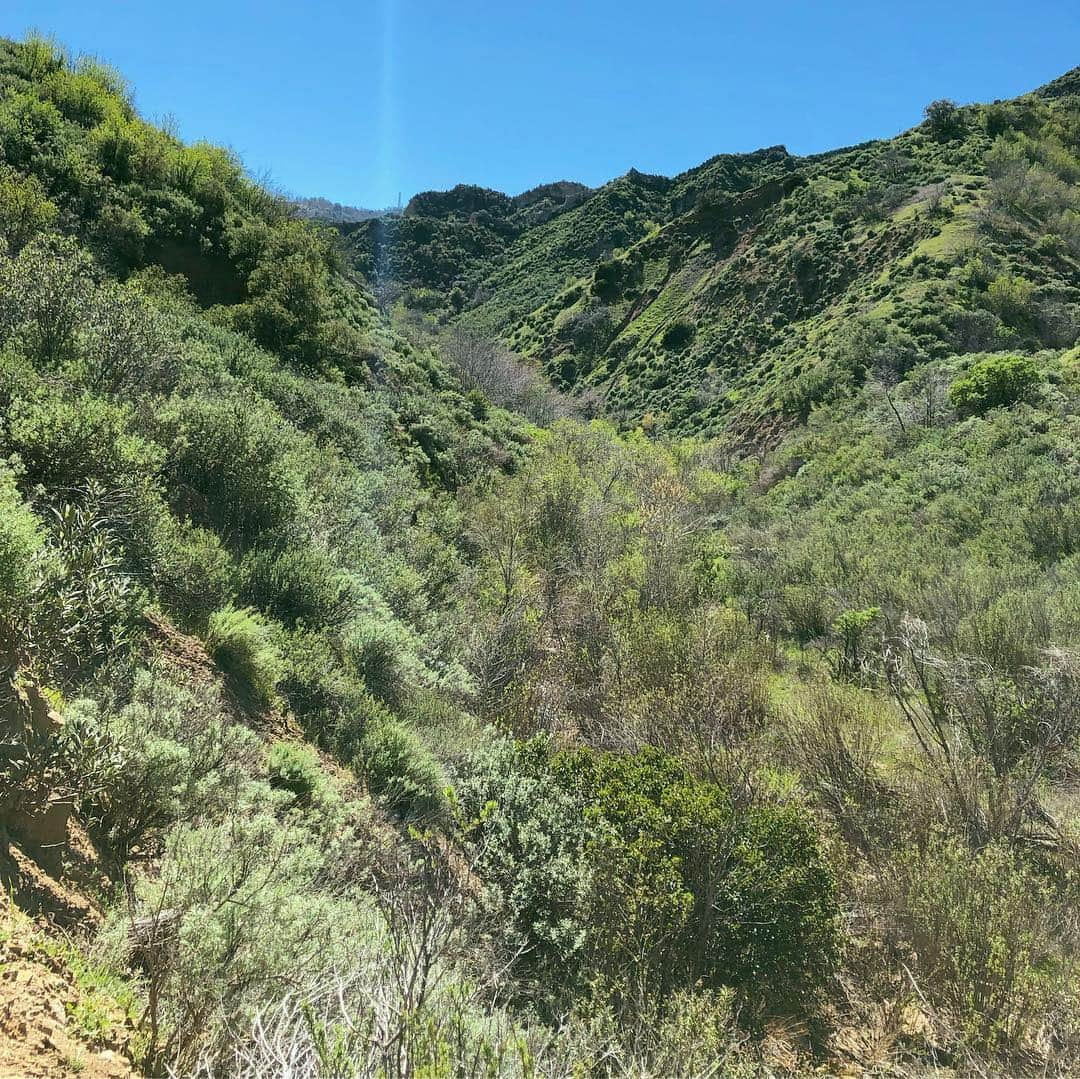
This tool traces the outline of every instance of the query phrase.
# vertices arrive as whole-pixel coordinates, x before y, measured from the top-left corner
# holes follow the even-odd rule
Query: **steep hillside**
[[[598,393],[607,412],[625,423],[684,432],[733,430],[748,438],[768,440],[873,371],[873,363],[846,350],[842,341],[856,320],[872,336],[902,343],[907,368],[943,356],[997,348],[1066,348],[1076,339],[1080,244],[1077,235],[1077,108],[1072,74],[1015,102],[957,108],[943,102],[925,124],[895,138],[809,158],[796,158],[777,148],[749,155],[716,158],[672,180],[631,173],[591,194],[581,204],[521,232],[491,232],[482,246],[459,245],[447,233],[438,242],[439,276],[421,280],[410,269],[412,238],[428,231],[435,196],[414,199],[409,226],[379,247],[386,274],[409,286],[463,290],[448,304],[452,316],[497,337],[544,368],[563,387]],[[477,215],[462,207],[459,226],[465,230]]]
[[[270,746],[301,733],[347,765],[365,751],[365,730],[418,755],[432,798],[441,798],[441,767],[396,718],[414,696],[449,712],[469,684],[458,641],[463,525],[450,493],[492,470],[515,467],[530,437],[526,423],[479,400],[437,356],[395,334],[382,320],[365,285],[342,265],[334,233],[301,222],[290,206],[251,182],[233,156],[215,146],[188,145],[137,117],[121,76],[96,60],[71,60],[49,39],[0,43],[0,880],[30,912],[59,921],[85,943],[111,910],[122,967],[144,999],[140,1031],[125,1044],[154,1075],[168,1064],[193,1068],[201,1035],[229,1016],[175,1012],[184,973],[160,1006],[156,984],[146,1008],[146,966],[122,946],[152,901],[129,892],[126,911],[113,903],[121,884],[153,888],[168,837],[189,826],[194,842],[227,821],[248,831],[252,851],[274,834],[282,804],[268,778],[298,768],[328,793],[350,781],[325,779],[313,750]],[[160,635],[194,634],[195,665],[161,659]],[[98,872],[84,879],[75,872],[75,836],[83,835]],[[225,990],[210,977],[200,1009]],[[354,784],[347,814],[361,812]]]

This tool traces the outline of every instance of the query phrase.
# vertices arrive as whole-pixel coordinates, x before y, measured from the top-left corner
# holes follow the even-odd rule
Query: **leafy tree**
[[[953,101],[946,99],[939,99],[930,103],[924,110],[925,124],[932,137],[939,141],[948,141],[961,133],[964,126],[963,115],[958,105]]]

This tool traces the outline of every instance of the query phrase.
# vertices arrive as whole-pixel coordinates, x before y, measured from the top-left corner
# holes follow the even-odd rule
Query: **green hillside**
[[[908,364],[996,348],[1029,351],[1067,347],[1075,338],[1077,269],[1076,108],[1069,76],[1014,102],[952,109],[901,136],[810,158],[796,158],[779,148],[712,160],[671,180],[631,173],[590,194],[581,204],[523,230],[491,230],[483,245],[455,241],[485,216],[464,205],[435,214],[436,196],[419,196],[379,249],[389,273],[410,289],[459,289],[449,314],[500,338],[572,391],[597,393],[608,413],[630,426],[646,420],[650,429],[714,434],[727,430],[767,440],[866,375],[866,364],[856,355],[837,368],[837,343],[856,321],[869,333],[903,343]],[[441,267],[437,278],[415,273],[409,265],[413,249]],[[413,237],[441,227],[424,248],[413,248]],[[435,306],[431,298],[410,291],[405,301]]]
[[[403,214],[324,228],[253,182],[233,155],[144,122],[118,72],[37,36],[0,46],[0,874],[10,907],[0,923],[0,1075],[413,1079],[1072,1075],[1080,1047],[1080,74],[1010,103],[930,107],[926,124],[897,138],[805,159],[779,148],[717,157],[673,180],[632,172],[596,190],[561,181],[513,198],[474,186],[416,196]]]

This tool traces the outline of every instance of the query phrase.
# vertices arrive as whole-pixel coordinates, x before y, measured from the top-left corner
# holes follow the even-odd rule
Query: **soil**
[[[0,915],[0,1079],[131,1079],[137,1076],[125,1056],[122,1042],[90,1039],[71,1016],[77,1014],[82,995],[70,970],[54,948],[47,948],[44,932],[11,904]],[[118,1027],[122,1029],[122,1016],[117,1016]]]

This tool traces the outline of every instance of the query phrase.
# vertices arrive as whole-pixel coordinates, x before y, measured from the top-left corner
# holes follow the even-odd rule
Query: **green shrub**
[[[9,90],[0,106],[0,148],[7,163],[18,168],[28,168],[37,158],[60,150],[64,139],[63,117],[53,103],[43,100],[35,93]]]
[[[179,686],[162,670],[141,670],[135,675],[131,701],[120,709],[105,708],[88,699],[77,700],[66,710],[62,742],[76,778],[79,812],[96,836],[104,840],[121,865],[136,853],[153,854],[169,828],[181,820],[196,821],[232,810],[258,759],[258,739],[245,727],[230,721],[214,688]]]
[[[131,904],[113,911],[105,935],[120,957],[130,955],[131,917],[151,918],[167,910],[169,947],[155,949],[144,965],[149,997],[143,1027],[141,1070],[148,1074],[195,1073],[206,1060],[226,1060],[237,1031],[249,1026],[258,1013],[290,992],[324,983],[331,972],[356,969],[356,950],[371,923],[366,909],[329,891],[323,883],[336,868],[312,831],[294,815],[284,826],[274,815],[251,808],[206,823],[181,823],[170,831],[157,874],[133,875]]]
[[[686,320],[676,320],[665,329],[662,339],[663,346],[668,350],[678,351],[686,347],[693,340],[696,333],[696,328],[693,323]]]
[[[963,1039],[976,1049],[993,1054],[1014,1053],[1022,1049],[1026,1035],[1044,1018],[1055,993],[1066,987],[1051,938],[1056,904],[1050,887],[1001,842],[974,852],[958,840],[936,837],[923,850],[909,849],[898,863],[898,926],[916,960],[915,977],[930,1003],[958,1025]]]
[[[786,586],[783,590],[781,601],[781,611],[792,633],[800,642],[805,643],[824,637],[829,630],[832,605],[830,597],[821,588],[811,585],[795,584]]]
[[[228,677],[236,690],[249,699],[252,704],[261,708],[269,707],[276,700],[276,688],[284,673],[284,667],[275,642],[273,628],[263,617],[250,608],[236,608],[230,605],[215,612],[209,617],[206,643],[208,651]]]
[[[873,628],[880,618],[881,610],[878,606],[861,609],[850,609],[841,613],[832,624],[831,631],[839,646],[834,663],[834,669],[838,678],[851,679],[866,671],[870,662],[870,658]]]
[[[345,691],[339,697],[335,720],[328,732],[327,745],[342,762],[354,762],[364,743],[365,732],[393,720],[393,715],[382,702],[372,696],[361,686],[346,680]]]
[[[241,545],[249,544],[295,519],[303,502],[300,478],[285,455],[291,441],[279,416],[268,405],[244,400],[214,400],[195,398],[179,403],[162,416],[162,436],[169,446],[168,466],[174,482],[172,491],[179,510],[200,524],[218,530],[226,540]]]
[[[285,635],[284,644],[285,673],[278,689],[303,726],[308,737],[347,763],[355,756],[363,729],[367,705],[385,712],[367,693],[362,684],[346,670],[329,635],[315,630],[301,629]]]
[[[128,654],[137,634],[137,626],[148,598],[133,576],[127,551],[117,534],[126,522],[115,519],[116,495],[93,481],[77,492],[78,502],[66,502],[54,509],[33,610],[32,637],[40,665],[53,679],[67,683],[89,674],[108,661]]]
[[[445,815],[447,781],[439,762],[414,732],[396,719],[386,718],[369,724],[364,731],[356,761],[357,770],[363,775],[373,795],[392,812],[403,819],[427,821],[438,820]]]
[[[558,755],[552,765],[563,785],[583,797],[584,809],[600,826],[585,848],[596,871],[590,920],[596,967],[619,993],[638,982],[665,993],[697,982],[734,988],[750,1004],[796,1005],[827,978],[838,960],[839,939],[836,882],[822,855],[810,816],[797,806],[761,807],[736,815],[727,793],[713,784],[693,779],[676,760],[650,748],[628,757],[584,749]]]
[[[1021,326],[1030,321],[1033,311],[1035,288],[1031,282],[1021,277],[1002,275],[990,282],[986,294],[986,306],[1008,325]]]
[[[591,871],[584,852],[590,828],[575,798],[558,783],[549,766],[550,745],[542,736],[524,744],[501,738],[474,751],[460,766],[454,788],[464,840],[475,853],[476,869],[485,888],[484,903],[507,936],[503,946],[508,953],[521,952],[515,974],[531,995],[559,999],[584,989],[583,949],[587,938]]]
[[[734,988],[744,1005],[801,1006],[835,969],[840,941],[835,880],[823,856],[811,817],[799,806],[765,806],[737,813],[728,794],[716,785],[693,778],[676,759],[650,748],[628,756],[581,748],[548,757],[548,743],[536,740],[512,747],[507,743],[475,756],[464,767],[456,792],[466,824],[465,839],[479,855],[478,870],[495,894],[527,957],[525,971],[546,970],[555,983],[546,990],[574,994],[587,985],[622,1012],[696,985]]]
[[[19,456],[25,468],[26,483],[68,493],[94,479],[110,487],[153,487],[147,480],[161,467],[160,449],[131,431],[129,410],[107,403],[91,394],[42,394],[32,400],[21,399],[8,415],[7,444]]]
[[[364,621],[351,631],[345,642],[346,656],[351,669],[360,677],[370,693],[376,698],[392,706],[401,702],[405,684],[403,663],[406,646],[398,626],[376,621]]]
[[[166,609],[186,627],[198,632],[204,632],[211,613],[227,604],[233,598],[236,567],[216,534],[185,522],[177,522],[169,516],[156,539],[154,561],[154,582],[160,600]]]
[[[993,408],[1006,407],[1018,402],[1033,400],[1041,382],[1041,373],[1036,362],[1029,357],[1016,355],[1004,357],[992,356],[976,362],[964,376],[954,381],[949,388],[950,401],[961,415],[977,415]]]
[[[578,310],[560,317],[556,325],[560,336],[588,355],[593,355],[599,352],[607,342],[614,325],[613,317],[610,309],[604,305]]]
[[[329,784],[317,754],[309,747],[295,743],[280,741],[273,744],[267,752],[266,766],[271,787],[289,792],[299,807],[306,807],[324,800],[329,794]]]
[[[246,556],[241,567],[243,582],[241,597],[244,601],[266,612],[287,626],[295,627],[299,621],[311,625],[332,625],[340,623],[347,614],[347,580],[323,549],[314,546],[293,544],[274,550],[256,549]]]
[[[18,493],[13,472],[0,461],[0,636],[5,623],[9,623],[29,597],[33,560],[42,543],[37,521]]]
[[[720,889],[716,913],[723,928],[715,935],[715,949],[709,957],[714,981],[735,986],[743,1000],[772,1007],[804,1005],[809,994],[826,984],[838,965],[841,941],[836,879],[826,857],[812,816],[801,806],[791,804],[779,806],[766,805],[749,810],[738,834],[735,849]]]
[[[964,128],[964,120],[962,112],[955,102],[947,99],[940,99],[932,102],[924,108],[925,125],[933,138],[939,141],[947,141],[961,134]]]
[[[56,205],[47,198],[45,191],[39,180],[33,175],[22,177],[10,168],[0,166],[0,236],[5,240],[7,253],[14,256],[38,233],[50,227],[58,214]]]
[[[6,338],[14,338],[34,360],[48,368],[53,368],[77,357],[82,329],[91,317],[94,291],[91,258],[74,240],[49,234],[38,237],[24,247],[15,259],[0,261],[0,330]]]

